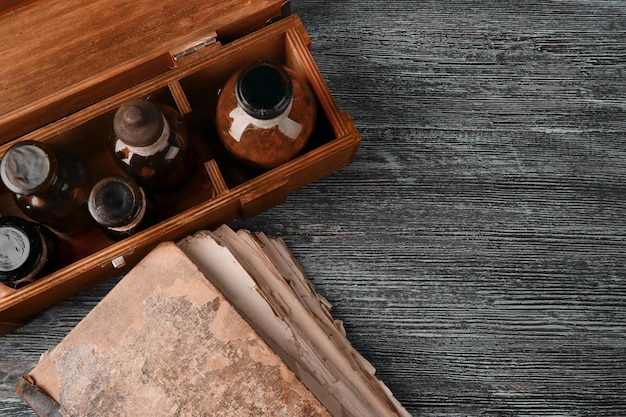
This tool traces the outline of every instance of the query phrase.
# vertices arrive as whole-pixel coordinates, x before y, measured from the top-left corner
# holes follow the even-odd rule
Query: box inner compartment
[[[261,48],[258,43],[262,41],[258,38],[246,43],[243,39],[222,47],[223,51],[228,49],[227,59],[217,57],[208,61],[208,65],[167,85],[152,90],[131,98],[145,98],[173,107],[182,113],[189,125],[190,145],[197,156],[193,176],[183,187],[172,193],[156,195],[160,221],[165,221],[215,198],[217,191],[204,165],[208,160],[215,160],[222,178],[229,191],[268,172],[244,164],[228,154],[218,139],[214,124],[214,116],[219,90],[228,78],[244,66],[256,60],[269,59],[277,61],[289,67],[306,79],[306,74],[291,65],[297,52],[286,40],[283,32],[270,42],[265,39]],[[101,106],[97,103],[90,107],[95,116],[86,121],[74,115],[67,116],[69,121],[63,131],[42,128],[27,137],[51,144],[81,160],[91,174],[92,184],[109,175],[125,175],[113,158],[112,146],[113,138],[112,122],[117,107]],[[72,249],[68,258],[61,261],[61,268],[113,245],[123,248],[123,243],[111,241],[95,228],[87,234],[68,240]],[[334,140],[336,136],[327,115],[317,99],[318,107],[316,127],[303,154]],[[0,214],[26,217],[15,204],[10,192],[0,183]],[[0,147],[0,159],[11,145],[15,141]],[[315,95],[320,95],[309,82]],[[139,234],[151,233],[149,228]],[[0,299],[5,289],[0,287]],[[36,281],[30,285],[38,285]],[[77,123],[72,123],[74,117]]]

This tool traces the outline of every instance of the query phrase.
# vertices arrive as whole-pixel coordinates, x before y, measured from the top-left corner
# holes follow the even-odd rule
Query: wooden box
[[[70,151],[85,163],[95,180],[119,172],[109,149],[112,119],[117,108],[128,99],[152,97],[176,107],[191,125],[193,147],[201,157],[192,180],[175,193],[160,196],[158,202],[165,215],[159,223],[125,240],[114,242],[97,232],[72,240],[75,256],[59,269],[35,282],[17,290],[0,284],[0,334],[5,334],[22,325],[35,314],[80,291],[121,273],[134,265],[159,242],[178,239],[202,228],[210,228],[239,217],[250,217],[284,201],[289,193],[350,163],[354,157],[360,142],[360,137],[349,116],[338,109],[309,51],[310,40],[299,18],[286,12],[290,5],[280,0],[215,0],[211,1],[189,0],[113,0],[75,1],[22,0],[5,2],[0,6],[0,31],[2,64],[0,68],[0,159],[13,142],[25,140],[48,142]],[[227,155],[219,144],[213,124],[217,92],[229,76],[248,63],[259,59],[275,59],[295,71],[307,80],[317,100],[318,110],[317,124],[307,148],[300,156],[273,169],[264,171],[247,168]],[[21,215],[9,191],[0,185],[0,215]]]

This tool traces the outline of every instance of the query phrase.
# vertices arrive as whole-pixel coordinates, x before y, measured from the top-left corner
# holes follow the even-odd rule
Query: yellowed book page
[[[388,395],[388,391],[377,378],[372,377],[373,367],[364,365],[359,355],[353,355],[348,343],[339,343],[327,334],[327,329],[316,316],[303,303],[286,282],[272,261],[263,251],[256,240],[245,231],[235,232],[226,225],[209,234],[234,254],[237,260],[250,275],[258,292],[271,307],[272,311],[291,333],[290,343],[295,343],[299,350],[310,351],[314,354],[298,358],[299,365],[305,369],[314,369],[319,382],[326,391],[331,393],[343,407],[344,415],[352,415],[362,417],[403,416],[407,415],[404,409]],[[250,318],[244,314],[249,320],[256,321],[257,317]]]
[[[311,348],[299,342],[293,331],[275,312],[271,305],[258,288],[255,282],[227,248],[219,244],[211,237],[209,232],[199,232],[182,240],[179,244],[184,251],[198,266],[241,313],[271,347],[296,374],[334,417],[359,417],[357,415],[349,413],[338,399],[338,394],[331,383],[335,380],[329,380],[326,364],[322,363]]]
[[[253,233],[243,230],[239,230],[238,235],[248,235],[255,238],[259,246],[271,260],[273,264],[280,272],[285,281],[302,303],[317,320],[328,336],[338,348],[344,351],[348,359],[352,361],[352,367],[361,368],[361,373],[363,377],[370,380],[371,386],[378,391],[381,397],[386,397],[388,402],[395,410],[399,416],[410,417],[410,415],[396,399],[391,391],[375,375],[376,370],[351,344],[347,338],[341,321],[335,320],[330,313],[331,305],[326,299],[317,293],[311,282],[306,276],[302,268],[282,239],[274,237],[269,237],[261,232]]]

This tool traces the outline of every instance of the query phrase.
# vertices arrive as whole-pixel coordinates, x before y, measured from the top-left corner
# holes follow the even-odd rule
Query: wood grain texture
[[[29,0],[8,6],[12,12],[0,10],[0,88],[0,142],[4,143],[19,136],[164,72],[173,65],[170,55],[217,31],[223,41],[259,28],[268,20],[280,14],[281,0],[232,1],[228,0],[214,0],[209,7],[204,1],[186,1],[184,8],[177,1],[127,0],[95,0],[88,3],[74,0],[33,2]]]
[[[252,219],[234,222],[233,227],[246,227],[284,238],[322,294],[334,304],[334,315],[343,320],[352,343],[378,370],[378,375],[415,416],[626,416],[626,131],[626,3],[619,1],[405,1],[401,2],[296,0],[293,5],[311,35],[313,54],[340,107],[350,112],[364,139],[354,164],[289,196],[286,203]],[[55,345],[114,284],[114,280],[53,307],[26,326],[0,339],[0,415],[29,416],[33,415],[12,391],[19,376],[32,368],[43,351]]]

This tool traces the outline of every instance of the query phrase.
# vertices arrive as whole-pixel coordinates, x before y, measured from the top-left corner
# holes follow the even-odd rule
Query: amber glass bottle
[[[136,182],[131,179],[119,176],[113,176],[102,179],[92,189],[89,196],[88,205],[90,214],[106,235],[113,240],[121,240],[138,232],[149,226],[155,221],[154,208],[145,192]]]
[[[219,137],[227,150],[236,157],[251,165],[262,168],[273,168],[293,158],[302,151],[309,139],[315,124],[317,108],[314,97],[307,83],[291,70],[274,61],[257,61],[245,67],[228,80],[219,95],[216,117],[216,125]]]
[[[192,154],[189,150],[189,145],[187,129],[182,116],[173,108],[147,100],[140,99],[130,101],[122,105],[116,112],[113,125],[116,137],[113,144],[115,157],[121,167],[141,185],[147,187],[161,191],[171,191],[185,182],[191,173],[194,166]]]
[[[42,225],[12,216],[0,217],[0,282],[12,288],[19,288],[34,281],[44,275],[51,272],[57,262],[57,246],[58,242],[56,236]]]
[[[22,141],[9,148],[0,162],[0,175],[5,186],[12,192],[17,205],[28,217],[53,229],[62,234],[74,235],[85,231],[93,226],[88,214],[86,203],[90,188],[90,180],[86,168],[76,159],[47,144],[34,141]]]

